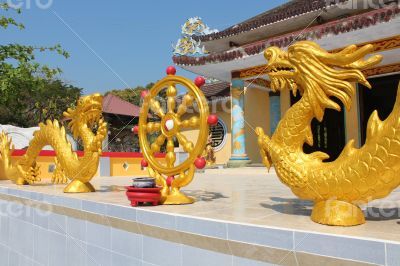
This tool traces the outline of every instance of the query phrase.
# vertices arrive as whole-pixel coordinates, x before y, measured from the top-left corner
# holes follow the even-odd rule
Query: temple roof
[[[265,48],[271,46],[285,47],[294,41],[307,40],[316,40],[328,35],[336,35],[353,31],[355,31],[375,25],[382,22],[385,23],[397,17],[397,15],[400,11],[399,6],[395,5],[392,5],[384,8],[360,14],[313,26],[307,28],[284,34],[275,36],[226,51],[216,52],[199,57],[185,56],[173,56],[174,63],[181,65],[203,65],[209,63],[216,63],[238,59],[244,57],[262,53]]]
[[[205,85],[201,87],[201,89],[208,102],[219,101],[225,99],[230,96],[230,83],[228,82],[219,81],[213,83],[205,84]],[[176,102],[177,104],[181,104],[182,100],[183,94],[177,97]]]
[[[364,8],[363,0],[354,0],[350,1],[346,0],[294,0],[242,22],[239,23],[219,32],[203,35],[192,35],[193,41],[200,41],[206,51],[211,54],[219,52],[232,50],[236,47],[247,45],[262,40],[306,28],[310,26],[318,25],[324,23],[371,10]]]
[[[230,83],[226,82],[217,82],[213,83],[204,85],[201,89],[203,92],[206,98],[209,99],[212,97],[219,96],[229,96],[230,90]]]
[[[133,104],[122,99],[121,98],[110,93],[103,98],[103,112],[106,113],[119,115],[132,116],[137,116],[138,118],[140,111],[140,107]]]
[[[332,1],[320,0],[293,0],[270,10],[264,12],[251,18],[239,23],[229,27],[223,30],[218,32],[205,35],[197,36],[193,36],[193,39],[198,40],[205,42],[213,40],[232,36],[233,35],[237,35],[243,32],[248,31],[270,24],[304,14],[310,12],[321,9],[325,7],[338,4],[340,2],[346,2],[347,0]]]
[[[325,49],[330,50],[341,49],[348,45],[356,43],[374,42],[395,36],[399,34],[398,27],[400,19],[400,9],[398,4],[392,4],[380,9],[376,9],[344,17],[340,16],[333,20],[294,31],[285,33],[281,35],[276,35],[248,44],[198,57],[184,56],[173,56],[174,63],[191,72],[220,80],[229,82],[231,79],[231,74],[241,70],[245,71],[246,69],[266,64],[263,54],[264,49],[271,46],[276,46],[284,48],[296,41],[305,40],[315,41]],[[384,50],[378,51],[385,57],[381,65],[391,64],[399,61],[399,56],[398,52],[392,53],[393,48],[384,48],[388,45],[378,45]],[[261,77],[262,73],[258,73],[253,76]],[[294,18],[292,24],[296,24]]]

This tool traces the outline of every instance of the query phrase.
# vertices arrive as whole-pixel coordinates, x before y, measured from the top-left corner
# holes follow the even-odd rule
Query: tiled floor
[[[312,203],[297,199],[288,188],[281,183],[273,172],[267,173],[266,168],[258,168],[224,169],[210,169],[203,173],[197,173],[194,180],[184,191],[188,194],[197,198],[197,202],[191,205],[171,206],[141,207],[150,211],[163,212],[243,223],[253,224],[261,226],[290,228],[301,231],[311,231],[323,233],[334,234],[399,241],[400,237],[400,219],[399,215],[400,199],[400,191],[395,191],[385,199],[371,203],[368,207],[369,213],[366,224],[349,228],[324,226],[312,222],[309,217],[311,212]],[[71,197],[112,204],[127,206],[130,205],[125,196],[124,186],[131,184],[131,178],[123,177],[100,177],[91,181],[99,192],[86,194],[64,194],[63,196]],[[51,185],[43,183],[32,186],[19,187],[19,189],[62,195],[64,185]],[[16,187],[8,181],[0,181],[0,186]],[[376,211],[377,207],[383,209],[380,214]],[[85,206],[90,209],[98,206]]]

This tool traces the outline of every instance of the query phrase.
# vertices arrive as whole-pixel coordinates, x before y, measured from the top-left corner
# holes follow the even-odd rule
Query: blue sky
[[[3,30],[0,43],[18,43],[38,45],[53,45],[59,43],[72,55],[68,60],[54,54],[39,55],[38,61],[54,67],[58,66],[63,70],[62,79],[76,86],[83,87],[85,94],[146,84],[164,77],[166,67],[172,64],[172,51],[171,44],[176,42],[180,35],[180,27],[189,17],[200,16],[210,27],[221,30],[283,3],[288,1],[279,0],[259,0],[235,1],[221,0],[183,1],[182,0],[158,1],[120,0],[116,1],[96,0],[87,0],[83,1],[73,0],[3,0],[22,6],[23,13],[14,17],[27,26],[25,30],[21,31],[14,29]],[[178,68],[178,74],[193,77],[190,73]],[[46,9],[39,9],[37,3],[51,6]]]

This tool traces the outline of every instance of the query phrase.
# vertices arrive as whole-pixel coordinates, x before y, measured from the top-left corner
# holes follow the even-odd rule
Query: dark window
[[[316,151],[320,151],[326,153],[331,157],[327,161],[333,161],[339,156],[345,145],[345,135],[344,112],[343,114],[344,107],[342,103],[336,98],[331,98],[342,107],[342,111],[340,112],[330,109],[325,109],[324,118],[320,123],[315,117],[312,121],[313,146],[304,143],[303,149],[305,153],[311,153]],[[295,104],[301,97],[298,92],[296,98],[291,93],[291,105]]]
[[[365,142],[366,138],[366,131],[368,120],[373,111],[377,109],[379,117],[382,120],[386,119],[392,111],[396,98],[397,90],[400,78],[399,74],[395,75],[387,76],[384,77],[374,78],[368,80],[372,86],[371,90],[360,84],[358,89],[359,95],[360,116],[361,144],[362,146]]]

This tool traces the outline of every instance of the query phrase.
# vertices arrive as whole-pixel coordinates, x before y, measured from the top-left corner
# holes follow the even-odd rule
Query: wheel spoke
[[[150,107],[153,112],[158,116],[161,118],[163,118],[165,114],[164,115],[164,111],[163,111],[159,102],[159,101],[152,99],[150,99]]]
[[[185,136],[181,133],[178,132],[176,135],[177,138],[180,145],[183,147],[184,151],[185,151],[189,153],[193,151],[194,147],[193,143],[191,141],[187,140],[186,136]]]
[[[194,97],[190,94],[188,93],[183,97],[182,102],[179,106],[177,112],[177,116],[179,117],[184,114],[187,110],[187,108],[192,106],[193,104]]]
[[[168,108],[168,112],[169,112],[173,113],[175,110],[176,105],[175,98],[173,97],[168,97],[167,104]]]
[[[148,133],[153,134],[151,133],[159,132],[161,129],[161,124],[157,122],[148,122],[146,126],[146,129],[147,133]]]
[[[160,149],[163,144],[164,144],[166,137],[163,135],[159,135],[161,136],[158,136],[154,143],[151,144],[151,150],[153,154],[156,153],[160,152]]]
[[[177,92],[176,88],[174,84],[173,84],[169,86],[167,90],[167,98],[168,96],[167,102],[168,112],[173,113],[175,111],[176,105],[175,99]]]
[[[200,122],[200,121],[199,117],[195,116],[187,120],[183,120],[181,123],[181,127],[184,128],[195,128],[199,126]]]
[[[175,163],[176,159],[176,156],[174,150],[174,143],[172,138],[168,138],[167,145],[167,152],[166,157],[167,167],[173,167]]]

